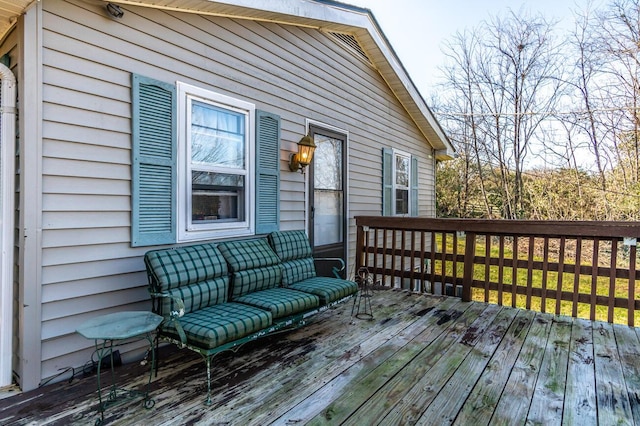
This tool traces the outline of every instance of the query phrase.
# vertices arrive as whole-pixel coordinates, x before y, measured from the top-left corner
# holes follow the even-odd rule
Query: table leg
[[[100,418],[96,419],[95,425],[98,426],[104,422],[104,411],[108,401],[113,400],[117,397],[117,391],[115,387],[115,378],[113,358],[113,340],[103,340],[101,346],[98,340],[95,341],[96,350],[96,354],[98,358],[97,371],[97,389],[99,401]],[[102,394],[101,371],[103,359],[107,353],[108,352],[110,356],[111,372],[111,378],[112,384],[107,401],[103,401]]]

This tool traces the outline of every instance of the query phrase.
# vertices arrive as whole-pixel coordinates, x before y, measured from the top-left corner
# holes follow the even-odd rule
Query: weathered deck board
[[[552,323],[544,354],[544,357],[528,415],[528,420],[531,424],[550,425],[560,425],[562,420],[562,414],[564,403],[564,398],[569,351],[569,346],[572,322],[571,318],[556,317]]]
[[[499,401],[517,357],[514,355],[520,352],[527,333],[535,316],[535,312],[529,311],[518,311],[518,315],[511,324],[504,337],[485,368],[471,393],[462,407],[454,424],[464,425],[475,424],[489,424],[492,416]]]
[[[417,424],[452,424],[462,407],[481,376],[491,358],[505,335],[507,329],[515,318],[517,311],[510,309],[502,309],[485,332],[478,335],[477,343],[469,351],[463,361],[443,387],[426,411],[425,410]],[[462,343],[466,345],[472,345],[471,339],[465,339]]]
[[[187,424],[197,425],[388,424],[455,424],[459,425],[546,424],[640,424],[640,335],[637,329],[472,302],[418,295],[400,291],[374,291],[373,300],[374,321],[352,319],[350,302],[314,317],[307,326],[246,345],[236,353],[220,354],[212,371],[215,389],[213,406],[205,406],[205,367],[198,355],[168,347],[162,349],[159,376],[152,381],[152,394],[157,404],[150,410],[143,409],[139,399],[108,408],[105,418],[107,425],[153,424],[169,426]],[[92,425],[96,418],[95,375],[68,383],[62,382],[0,400],[0,425]],[[146,382],[148,369],[135,362],[116,369],[118,383],[137,388]]]
[[[503,395],[498,404],[491,420],[491,424],[501,425],[524,424],[532,400],[538,373],[542,364],[543,356],[553,316],[546,314],[538,313],[533,320],[504,389]]]
[[[596,387],[596,394],[598,410],[598,420],[599,424],[633,425],[633,417],[625,383],[618,382],[618,377],[622,377],[623,373],[612,325],[607,323],[599,323],[593,329],[594,362]]]
[[[566,389],[565,394],[565,403],[563,419],[563,424],[570,425],[588,425],[597,424],[596,398],[595,385],[596,387],[595,376],[592,333],[592,323],[585,320],[574,320],[571,337]]]
[[[640,364],[638,356],[640,344],[640,335],[635,333],[640,329],[635,329],[622,325],[614,325],[613,327],[624,379],[626,383],[627,391],[635,424],[640,424]]]

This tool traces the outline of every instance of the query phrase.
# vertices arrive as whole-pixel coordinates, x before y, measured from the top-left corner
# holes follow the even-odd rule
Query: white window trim
[[[411,169],[412,165],[411,159],[412,157],[410,153],[398,150],[394,148],[392,151],[392,215],[406,217],[411,215],[411,205],[412,200],[411,187]],[[398,156],[404,157],[408,159],[409,166],[408,171],[409,184],[406,188],[408,195],[407,202],[407,206],[408,210],[407,213],[398,213],[396,209],[397,205],[396,189],[406,189],[403,187],[399,187],[396,182],[397,182],[396,175],[396,157]]]
[[[250,103],[181,82],[177,82],[178,110],[177,195],[177,242],[185,242],[254,235],[255,231],[255,133],[255,105]],[[201,101],[234,111],[246,113],[245,131],[248,141],[246,156],[247,172],[245,180],[245,220],[241,222],[228,222],[206,226],[201,225],[189,226],[189,214],[191,202],[190,182],[190,146],[188,139],[190,127],[187,122],[188,116],[187,111],[190,98]]]

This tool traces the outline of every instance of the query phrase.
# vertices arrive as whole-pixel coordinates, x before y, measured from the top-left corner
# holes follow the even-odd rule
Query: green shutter
[[[383,148],[382,177],[383,184],[382,187],[382,216],[389,216],[393,214],[393,167],[393,150],[388,148]]]
[[[279,230],[280,172],[280,117],[274,114],[256,110],[256,234],[262,234]]]
[[[174,243],[176,239],[176,204],[175,200],[176,180],[176,89],[173,85],[133,74],[132,81],[132,233],[132,246],[144,246]]]
[[[410,182],[410,204],[411,202],[410,211],[410,216],[418,216],[418,157],[411,155],[411,171]]]

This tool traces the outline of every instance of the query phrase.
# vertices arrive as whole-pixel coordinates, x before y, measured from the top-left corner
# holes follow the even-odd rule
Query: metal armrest
[[[179,297],[166,293],[157,293],[151,292],[150,295],[151,297],[160,298],[168,298],[173,300],[174,306],[178,310],[171,310],[169,314],[168,320],[168,324],[172,324],[175,328],[180,338],[180,340],[183,346],[186,345],[187,341],[186,335],[181,324],[180,323],[179,318],[185,314],[185,308],[184,301]]]
[[[336,278],[342,279],[341,275],[340,277],[340,272],[344,271],[346,266],[344,260],[341,258],[333,257],[335,258],[314,258],[314,261],[332,261],[337,262],[340,264],[340,268],[336,267],[337,266],[332,267],[332,271]]]

